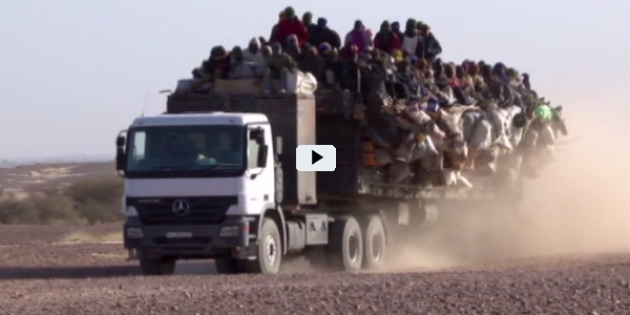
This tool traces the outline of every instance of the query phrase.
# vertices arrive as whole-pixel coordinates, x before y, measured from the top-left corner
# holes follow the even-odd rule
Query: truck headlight
[[[219,237],[235,237],[239,236],[240,232],[240,226],[224,226],[226,227],[222,227],[219,234]]]
[[[126,229],[126,234],[127,238],[136,238],[134,239],[140,238],[144,238],[144,234],[141,228],[137,227],[131,227]]]

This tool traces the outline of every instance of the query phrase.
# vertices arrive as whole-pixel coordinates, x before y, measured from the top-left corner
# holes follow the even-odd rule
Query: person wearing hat
[[[278,23],[277,33],[274,39],[275,42],[280,43],[286,45],[287,39],[290,35],[294,35],[297,37],[300,48],[308,39],[308,33],[306,27],[301,20],[297,17],[293,8],[289,6],[284,11],[284,16],[285,18]]]
[[[372,39],[361,20],[356,20],[354,24],[354,28],[346,35],[345,39],[344,46],[348,46],[353,45],[357,47],[358,52],[365,52],[368,47],[373,47],[374,45]]]

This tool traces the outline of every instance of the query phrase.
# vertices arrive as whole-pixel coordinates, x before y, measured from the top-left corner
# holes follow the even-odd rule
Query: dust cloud
[[[586,106],[564,106],[570,136],[559,138],[557,161],[548,166],[539,178],[526,181],[524,200],[517,209],[505,207],[486,211],[462,211],[460,220],[423,236],[417,244],[404,246],[388,264],[390,270],[415,268],[424,269],[438,269],[466,265],[474,263],[542,256],[589,255],[630,252],[630,184],[630,137],[627,132],[630,121],[620,110],[602,104]],[[601,110],[593,106],[602,106]]]

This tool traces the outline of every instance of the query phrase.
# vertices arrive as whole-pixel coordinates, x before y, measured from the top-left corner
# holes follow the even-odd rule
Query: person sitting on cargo
[[[284,46],[287,42],[288,35],[293,35],[297,36],[298,42],[300,48],[308,39],[308,33],[306,28],[302,21],[296,16],[293,8],[289,6],[284,10],[284,14],[285,18],[279,22],[276,35],[273,41],[277,43],[282,43]]]
[[[231,62],[228,73],[228,79],[245,79],[258,78],[262,76],[262,70],[259,64],[251,61],[245,61],[243,57],[243,52],[240,46],[235,46],[231,52]]]
[[[417,81],[422,83],[423,85],[427,83],[431,83],[432,81],[433,74],[429,63],[426,59],[419,59],[416,66],[417,70]]]
[[[441,45],[431,30],[430,26],[426,24],[422,24],[420,34],[422,39],[421,42],[421,53],[420,57],[424,58],[430,61],[434,60],[442,53],[442,49]]]
[[[257,64],[264,64],[265,61],[263,55],[262,57],[261,48],[262,44],[258,38],[255,37],[250,40],[248,47],[244,52],[243,50],[243,60],[246,61],[253,62]]]
[[[455,76],[461,83],[462,88],[467,88],[472,85],[472,79],[468,74],[465,69],[468,65],[468,64],[469,63],[465,62],[461,65],[456,65],[455,68]]]
[[[351,50],[351,47],[357,47],[355,45],[351,45],[347,44],[349,45],[344,45],[340,50],[339,48],[338,56],[340,60],[344,61],[350,58],[350,57],[352,53],[350,50]]]
[[[317,45],[318,50],[318,54],[324,58],[325,59],[327,54],[333,49],[329,43],[323,42],[325,43],[321,43],[318,47]]]
[[[342,88],[349,91],[354,93],[358,92],[361,84],[360,80],[364,78],[360,74],[365,66],[360,62],[359,57],[358,47],[352,44],[349,48],[349,54],[348,58],[344,61],[343,72]]]
[[[522,76],[522,82],[524,86],[526,89],[531,91],[532,90],[531,87],[530,78],[528,73],[523,73]]]
[[[463,85],[463,91],[470,103],[482,100],[482,96],[478,94],[476,90],[476,86],[481,83],[478,81],[482,79],[477,75],[478,68],[476,64],[468,61],[466,61],[460,66],[456,66],[456,76],[462,81]]]
[[[297,62],[301,60],[303,56],[302,52],[302,48],[299,43],[299,41],[296,35],[292,34],[287,37],[286,49],[285,47],[284,52],[289,56],[294,59],[293,60]]]
[[[324,75],[325,79],[323,82],[323,86],[337,90],[341,90],[341,84],[344,74],[344,64],[339,58],[339,54],[336,49],[332,49],[325,53],[325,71]]]
[[[306,28],[307,31],[309,36],[309,41],[313,30],[317,27],[314,23],[313,25],[313,16],[311,12],[305,12],[302,17],[302,22]]]
[[[386,77],[387,75],[386,68],[385,70],[384,60],[388,55],[384,52],[378,49],[375,49],[370,52],[370,58],[367,62],[367,64],[370,68],[372,72],[381,77]]]
[[[480,75],[479,67],[477,63],[473,62],[469,62],[465,70],[466,70],[467,74],[470,79],[471,83],[471,86],[476,90],[482,85],[484,84],[483,79]]]
[[[310,47],[306,52],[304,58],[298,62],[299,69],[304,72],[310,73],[316,78],[318,82],[324,81],[325,60],[319,55],[316,47]]]
[[[397,36],[401,42],[402,45],[402,43],[404,34],[403,33],[400,29],[400,23],[397,21],[391,23],[391,28],[393,33],[397,35]]]
[[[320,47],[320,44],[327,43],[333,48],[339,49],[342,45],[340,37],[338,33],[327,26],[327,20],[324,18],[319,18],[317,21],[317,24],[313,29],[309,30],[309,43],[316,47]]]
[[[265,87],[264,92],[269,94],[273,89],[273,80],[280,80],[280,86],[277,90],[277,92],[284,93],[286,92],[286,79],[288,71],[292,71],[297,68],[294,60],[282,50],[282,46],[278,43],[274,43],[269,47],[264,47],[263,54],[266,58],[268,67],[265,70],[263,77]],[[267,48],[270,48],[270,52]]]
[[[444,73],[446,81],[446,85],[453,88],[459,88],[463,86],[462,82],[456,75],[455,65],[448,63],[444,68]]]
[[[508,85],[509,83],[509,79],[506,72],[508,68],[502,63],[498,61],[491,69],[491,74],[489,78],[487,78],[486,84],[487,84],[493,99],[497,100],[497,102],[504,104],[511,104],[514,100],[514,96],[511,90]]]
[[[276,42],[276,38],[278,38],[278,27],[281,21],[282,21],[285,19],[285,15],[284,10],[279,13],[278,21],[272,28],[270,36],[268,42],[271,43]]]
[[[447,85],[447,81],[444,73],[445,71],[445,66],[442,61],[439,59],[432,63],[433,75],[433,81],[434,83],[440,90],[445,88]]]
[[[397,65],[396,81],[402,83],[405,89],[406,90],[410,90],[411,87],[417,88],[418,84],[415,80],[412,70],[412,67],[408,60],[404,60]]]
[[[401,40],[392,30],[389,21],[383,21],[379,31],[376,35],[374,39],[374,47],[386,53],[391,54],[393,51],[401,48]]]
[[[200,79],[207,75],[204,73],[203,69],[208,60],[204,60],[199,67],[194,68],[191,73],[194,80],[195,79]]]
[[[488,65],[484,63],[478,63],[479,67],[480,77],[479,83],[475,87],[476,92],[483,97],[484,100],[491,100],[493,97],[490,91],[489,86],[489,82],[491,81],[492,71],[492,66]]]
[[[214,46],[211,50],[209,59],[202,63],[201,69],[196,69],[195,73],[199,78],[187,87],[176,92],[178,94],[187,94],[197,90],[208,83],[212,83],[217,79],[227,79],[231,61],[230,53],[222,46]]]
[[[354,24],[354,28],[346,35],[344,43],[345,47],[352,45],[356,46],[357,52],[362,53],[366,51],[368,47],[374,47],[373,43],[372,38],[367,31],[364,25],[361,20],[356,20]]]
[[[408,19],[406,25],[405,31],[403,34],[401,50],[412,56],[422,57],[422,50],[423,52],[422,41],[420,35],[417,30],[416,25],[416,21],[412,19]]]
[[[204,69],[205,72],[211,75],[212,80],[221,79],[226,79],[230,65],[231,61],[231,57],[229,52],[222,46],[216,46],[212,48],[209,60]]]

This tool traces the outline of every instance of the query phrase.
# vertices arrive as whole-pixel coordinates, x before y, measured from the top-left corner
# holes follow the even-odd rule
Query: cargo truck
[[[337,270],[352,272],[381,267],[386,259],[389,247],[395,237],[415,237],[438,219],[438,206],[448,202],[469,203],[473,199],[491,199],[493,194],[470,190],[462,192],[451,189],[424,189],[412,184],[389,184],[382,168],[364,164],[364,127],[345,113],[341,92],[318,95],[274,94],[172,95],[168,97],[166,114],[149,117],[139,117],[117,137],[116,166],[125,179],[124,213],[127,217],[124,227],[124,245],[131,259],[137,259],[144,275],[172,274],[179,259],[214,259],[218,273],[278,273],[286,257],[304,256],[312,262]],[[301,145],[333,145],[336,149],[336,169],[330,172],[301,172],[296,169],[296,148]]]

